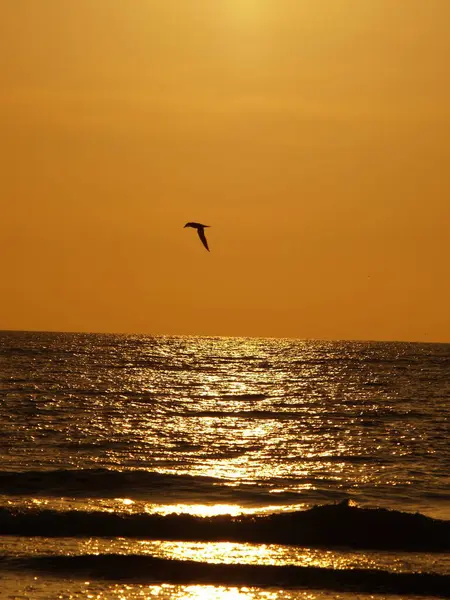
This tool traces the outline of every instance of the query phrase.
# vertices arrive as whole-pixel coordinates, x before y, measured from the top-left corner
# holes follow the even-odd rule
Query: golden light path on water
[[[112,499],[98,498],[73,498],[69,497],[49,498],[28,498],[20,496],[8,498],[5,502],[0,502],[0,506],[4,505],[10,508],[17,507],[25,507],[29,509],[47,509],[61,511],[73,510],[90,512],[95,511],[122,514],[150,514],[166,516],[173,514],[182,514],[203,517],[211,517],[223,515],[237,516],[242,515],[257,515],[304,510],[308,506],[304,504],[294,504],[286,506],[272,505],[261,507],[245,507],[238,504],[187,504],[183,503],[169,504],[159,504],[128,498],[116,498]]]
[[[331,479],[331,490],[347,480],[356,488],[365,483],[396,485],[396,471],[384,478],[384,464],[372,467],[369,457],[378,451],[388,429],[377,430],[370,419],[375,418],[380,405],[365,397],[381,387],[364,387],[373,375],[360,373],[358,359],[352,360],[353,379],[348,377],[348,367],[339,368],[336,361],[323,362],[323,351],[314,363],[314,345],[304,349],[305,356],[299,356],[299,343],[291,353],[288,348],[281,358],[271,344],[266,347],[254,342],[243,342],[234,350],[235,341],[222,340],[220,352],[212,341],[207,352],[201,342],[179,340],[183,350],[174,355],[173,370],[148,368],[151,360],[139,362],[129,371],[114,370],[115,381],[104,383],[108,394],[91,396],[79,412],[79,428],[88,439],[108,441],[99,452],[89,457],[89,464],[76,448],[70,456],[69,467],[129,472],[147,470],[159,474],[209,477],[208,494],[197,480],[185,495],[184,488],[171,500],[171,485],[150,487],[131,484],[113,488],[114,497],[103,497],[105,490],[91,486],[92,497],[8,497],[7,506],[55,510],[99,511],[121,514],[188,514],[201,516],[265,514],[289,510],[301,510],[312,504],[291,504],[279,497],[285,492],[313,491]],[[154,541],[125,538],[65,538],[51,539],[8,536],[7,545],[11,556],[52,555],[72,556],[122,554],[215,564],[266,565],[290,565],[336,569],[380,569],[396,573],[431,572],[450,574],[448,558],[419,553],[355,552],[263,544],[215,542]],[[144,598],[204,600],[258,599],[321,600],[355,598],[353,594],[291,590],[267,590],[245,587],[187,585],[65,581],[64,595],[54,592],[46,577],[39,576],[29,585],[33,592],[21,594],[25,598],[78,598],[134,600]],[[243,490],[254,489],[248,504],[230,503],[239,487]],[[263,505],[256,506],[260,488],[268,491]],[[388,409],[393,398],[390,394],[382,397],[384,410]],[[365,399],[364,424],[360,415],[360,399]],[[204,363],[188,358],[206,352]],[[402,451],[401,446],[390,445],[391,456]],[[358,600],[373,599],[377,596],[358,594]],[[276,370],[265,367],[272,360],[276,360]],[[409,434],[402,429],[395,440]],[[214,478],[221,482],[216,495]],[[10,593],[19,596],[19,586]]]
[[[6,594],[5,598],[19,598],[23,600],[78,600],[82,598],[89,600],[151,600],[155,598],[159,600],[355,600],[355,594],[351,592],[339,592],[320,590],[265,589],[245,586],[240,587],[213,585],[135,584],[100,582],[93,580],[78,581],[66,579],[63,584],[52,578],[22,574],[10,577],[7,581],[2,581],[3,587],[2,591]],[[357,600],[397,600],[398,596],[392,596],[357,593]]]
[[[335,410],[353,394],[352,384],[342,383],[345,373],[330,377],[330,371],[339,369],[334,363],[328,364],[325,378],[322,356],[314,363],[316,348],[312,345],[298,343],[291,353],[287,340],[269,345],[257,340],[221,340],[219,345],[210,340],[178,340],[182,351],[178,371],[156,372],[151,368],[138,369],[129,374],[129,386],[147,390],[150,395],[160,389],[162,383],[169,383],[164,415],[160,415],[164,434],[170,442],[161,458],[155,458],[155,470],[162,474],[214,477],[231,486],[245,482],[278,479],[290,480],[289,492],[299,492],[310,489],[312,484],[306,481],[293,483],[292,479],[324,478],[337,482],[347,479],[363,484],[375,482],[378,475],[371,466],[335,460],[338,455],[361,456],[378,451],[371,440],[370,449],[366,447],[364,429],[354,425],[360,416],[351,415],[342,421],[330,413],[330,407],[321,398],[325,394]],[[138,422],[132,412],[133,406],[129,401],[126,412],[118,414],[116,426],[119,435],[131,431],[137,439],[132,459],[140,459],[140,448],[160,445],[160,430],[155,427],[156,414],[144,415],[139,406],[140,418]],[[192,355],[207,368],[187,369],[185,363]],[[182,456],[178,448],[181,444],[198,449]],[[278,369],[267,368],[272,360],[277,361]],[[270,490],[273,495],[285,491],[285,487]],[[354,434],[361,429],[361,436]]]
[[[15,557],[50,555],[50,556],[101,556],[110,555],[137,556],[149,556],[166,560],[189,561],[213,564],[276,566],[291,565],[301,567],[312,567],[338,570],[359,569],[377,569],[395,573],[434,572],[450,575],[450,554],[438,556],[428,553],[376,551],[353,551],[341,549],[327,549],[271,544],[260,544],[225,542],[190,542],[178,541],[142,540],[130,538],[58,538],[58,543],[52,538],[35,538],[8,536],[4,544],[4,551]]]

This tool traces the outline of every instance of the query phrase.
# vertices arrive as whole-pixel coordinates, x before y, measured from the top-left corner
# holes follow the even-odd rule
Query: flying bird
[[[196,229],[199,237],[205,248],[209,251],[209,249],[204,230],[207,227],[211,227],[209,226],[194,222],[189,222],[185,224],[184,228],[189,227]]]

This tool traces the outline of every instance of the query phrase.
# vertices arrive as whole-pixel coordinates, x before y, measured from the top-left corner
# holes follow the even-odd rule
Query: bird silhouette
[[[205,248],[209,251],[209,249],[207,241],[204,230],[207,227],[211,227],[209,226],[194,222],[189,222],[185,224],[184,228],[189,227],[196,229],[199,237],[201,241]]]

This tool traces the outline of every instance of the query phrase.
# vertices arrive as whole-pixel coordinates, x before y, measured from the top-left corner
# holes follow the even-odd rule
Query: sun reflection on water
[[[0,507],[5,506],[10,509],[15,508],[42,509],[59,511],[98,512],[105,512],[113,514],[125,514],[130,515],[137,514],[159,515],[163,516],[172,515],[189,515],[199,517],[211,517],[228,515],[234,517],[242,515],[269,515],[275,513],[300,511],[307,508],[307,504],[279,505],[275,504],[262,506],[243,506],[238,504],[224,503],[211,503],[207,504],[197,503],[183,503],[163,504],[128,498],[77,498],[67,497],[45,498],[28,498],[19,496],[0,501]],[[284,491],[273,489],[273,494]]]
[[[33,538],[9,536],[5,542],[5,548],[11,556],[63,555],[68,556],[91,555],[108,555],[149,556],[165,560],[192,561],[213,564],[232,564],[270,566],[291,565],[301,567],[311,567],[343,570],[350,569],[378,569],[395,573],[432,572],[450,575],[450,554],[439,556],[427,553],[376,551],[356,551],[288,546],[273,544],[259,544],[228,542],[192,542],[149,540],[125,538],[59,538],[56,546],[52,538]]]
[[[341,592],[337,594],[333,591],[322,590],[276,589],[265,589],[244,586],[240,587],[205,585],[188,585],[166,584],[113,583],[96,581],[84,581],[65,579],[63,584],[57,578],[31,576],[26,574],[11,574],[2,580],[2,590],[8,598],[18,598],[38,600],[48,600],[48,598],[58,598],[66,600],[77,600],[82,597],[91,600],[149,600],[155,598],[159,600],[339,600],[355,600],[355,594],[351,592]],[[357,600],[384,600],[387,596],[358,593]]]
[[[207,585],[189,585],[183,587],[183,595],[177,597],[184,600],[252,600],[256,598],[263,600],[275,600],[283,597],[276,591],[267,591],[246,587],[239,588],[237,587],[230,587]],[[154,586],[151,592],[152,596],[159,597],[160,590],[164,594],[166,590],[161,586]]]
[[[203,517],[209,517],[223,515],[237,516],[241,514],[251,514],[253,509],[245,509],[237,505],[225,504],[203,504],[176,504],[174,505],[148,505],[145,510],[149,514],[160,514],[164,515],[175,514],[188,514]]]

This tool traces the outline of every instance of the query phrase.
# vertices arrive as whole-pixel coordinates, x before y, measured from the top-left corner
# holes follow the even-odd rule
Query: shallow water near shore
[[[447,537],[450,515],[450,454],[449,449],[450,345],[438,344],[331,342],[230,338],[200,338],[6,332],[0,333],[0,492],[1,578],[10,594],[28,598],[65,597],[120,598],[356,598],[387,597],[417,583],[422,597],[433,597],[433,588],[442,595],[450,575]],[[186,581],[185,561],[206,565],[204,572],[191,570],[199,580]],[[384,592],[378,589],[371,571],[386,577]],[[354,572],[354,578],[340,579],[340,572]],[[292,566],[300,569],[294,573],[281,569]],[[224,572],[221,564],[236,568]],[[165,581],[157,573],[168,573]]]

